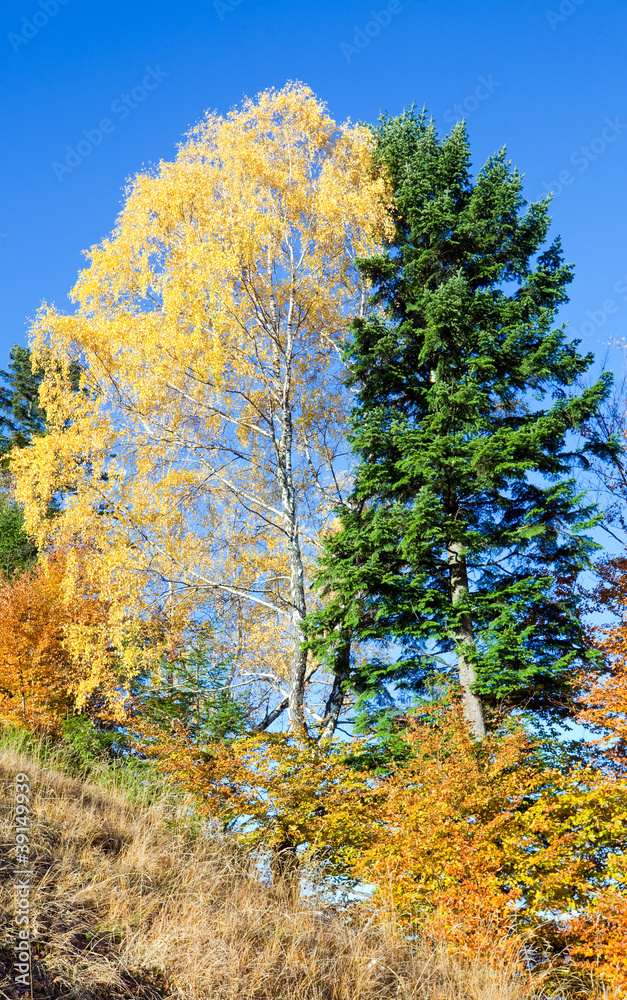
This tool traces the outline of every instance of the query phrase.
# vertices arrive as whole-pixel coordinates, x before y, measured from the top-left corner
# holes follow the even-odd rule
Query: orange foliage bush
[[[621,865],[627,827],[627,781],[575,759],[566,767],[551,759],[547,746],[530,738],[521,726],[474,741],[458,705],[440,704],[419,717],[407,718],[400,732],[408,757],[385,776],[356,768],[347,751],[359,756],[360,745],[299,741],[282,733],[243,737],[226,744],[198,746],[187,733],[174,727],[169,734],[144,727],[144,749],[170,778],[195,794],[207,813],[226,822],[249,820],[249,838],[268,841],[274,849],[301,848],[305,857],[325,858],[329,871],[352,876],[373,888],[372,905],[433,945],[470,960],[487,950],[508,962],[517,950],[523,966],[525,944],[563,964],[600,978],[618,997],[627,995],[625,916],[627,912]]]
[[[422,934],[450,942],[464,952],[472,951],[489,931],[497,940],[511,929],[513,908],[520,898],[520,889],[512,875],[509,855],[520,834],[520,809],[527,789],[536,782],[537,770],[530,741],[521,730],[501,739],[489,736],[479,744],[472,739],[460,710],[434,709],[425,720],[410,719],[402,735],[411,757],[384,781],[377,836],[355,867],[364,881],[377,885],[375,902],[393,907],[405,922],[419,925]]]
[[[285,733],[264,733],[245,736],[229,741],[198,745],[182,727],[175,725],[170,733],[146,723],[137,722],[141,737],[138,747],[158,764],[162,773],[196,797],[205,812],[227,824],[236,820],[249,843],[262,840],[274,848],[288,852],[303,848],[309,858],[324,857],[333,871],[347,873],[351,864],[371,839],[371,826],[376,817],[377,779],[367,772],[355,770],[347,764],[347,754],[358,750],[360,745],[326,741],[302,740]]]
[[[524,940],[538,955],[552,953],[553,961],[601,977],[608,987],[621,984],[617,997],[627,995],[624,918],[627,908],[620,872],[627,827],[627,783],[577,761],[564,768],[548,758],[545,745],[529,738],[522,727],[474,741],[458,707],[438,706],[421,718],[409,719],[402,736],[410,752],[407,762],[395,768],[379,787],[380,803],[374,838],[355,866],[360,876],[375,887],[373,905],[393,910],[416,933],[463,956],[477,955],[489,942],[496,956],[517,942],[522,961]]]
[[[41,558],[32,572],[0,584],[0,721],[49,734],[58,731],[64,718],[83,707],[88,697],[105,682],[111,687],[110,664],[90,655],[91,640],[106,618],[106,605],[88,590],[80,573],[66,573],[68,558],[64,553]],[[73,652],[78,641],[83,653]]]
[[[606,617],[610,614],[615,619],[611,624],[595,630],[595,644],[604,656],[609,673],[582,680],[583,694],[579,721],[593,728],[597,735],[590,748],[597,767],[597,797],[600,803],[595,811],[595,820],[599,831],[611,825],[613,829],[613,848],[604,860],[604,880],[569,925],[570,951],[578,963],[600,975],[611,991],[608,995],[618,1000],[627,996],[627,847],[627,807],[624,790],[627,780],[627,557],[619,556],[604,560],[599,567],[601,581],[594,593],[594,608]],[[616,797],[623,799],[617,806]]]

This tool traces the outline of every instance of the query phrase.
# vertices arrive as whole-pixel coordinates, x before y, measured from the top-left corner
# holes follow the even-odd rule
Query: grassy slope
[[[0,814],[2,853],[0,863],[0,967],[10,970],[13,909],[13,780],[20,770],[29,774],[34,797],[31,854],[37,872],[31,897],[35,924],[34,996],[83,998],[170,997],[191,1000],[393,1000],[529,1000],[530,996],[513,967],[495,966],[480,958],[469,968],[443,952],[426,952],[417,947],[412,954],[394,927],[372,921],[360,925],[343,913],[317,908],[264,885],[254,862],[225,838],[203,836],[190,818],[189,803],[144,789],[125,771],[115,777],[109,768],[81,780],[71,777],[60,761],[43,763],[40,755],[28,754],[11,738],[0,741]],[[9,975],[0,973],[0,997],[18,996]]]

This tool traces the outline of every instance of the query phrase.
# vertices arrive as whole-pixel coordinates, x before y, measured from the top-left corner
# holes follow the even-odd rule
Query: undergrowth
[[[32,997],[66,997],[78,1000],[113,1000],[117,998],[175,998],[179,1000],[410,1000],[527,1000],[560,996],[524,971],[517,953],[492,955],[488,946],[472,960],[463,960],[445,948],[408,939],[391,917],[355,903],[339,906],[312,896],[300,898],[291,885],[269,886],[263,855],[242,850],[232,836],[201,822],[188,799],[166,787],[149,765],[126,758],[117,762],[100,753],[80,757],[72,740],[58,745],[7,732],[0,741],[1,823],[0,912],[2,934],[0,996],[9,998],[26,995],[16,987],[11,969],[14,932],[14,776],[21,771],[29,775],[32,792],[31,866],[35,872],[31,891]]]

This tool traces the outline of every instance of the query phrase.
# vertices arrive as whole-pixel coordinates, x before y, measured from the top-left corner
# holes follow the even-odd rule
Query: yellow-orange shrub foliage
[[[145,749],[171,778],[195,794],[209,814],[226,822],[250,820],[249,832],[282,850],[298,846],[330,861],[336,873],[349,874],[373,887],[372,906],[392,912],[410,931],[459,956],[474,957],[490,949],[496,961],[518,951],[523,971],[525,938],[558,963],[596,977],[612,998],[627,996],[627,920],[626,872],[622,854],[627,836],[627,779],[581,761],[560,762],[559,750],[531,739],[521,726],[474,741],[459,706],[443,704],[406,721],[400,734],[408,755],[385,776],[356,768],[347,751],[359,756],[360,746],[299,740],[285,734],[262,734],[201,746],[176,724],[169,733],[144,724]]]
[[[380,785],[378,821],[371,826],[378,833],[357,864],[356,871],[375,887],[374,904],[391,908],[422,935],[448,945],[457,953],[476,954],[491,940],[495,951],[510,947],[518,934],[535,936],[536,942],[551,941],[559,962],[567,955],[587,971],[605,976],[607,984],[616,979],[612,964],[591,963],[590,943],[603,917],[612,918],[606,925],[607,941],[625,942],[620,920],[627,911],[618,876],[627,820],[627,784],[581,762],[562,767],[548,759],[546,750],[520,728],[474,741],[458,707],[439,706],[422,719],[409,720],[403,735],[411,756]]]
[[[105,683],[111,685],[110,662],[93,653],[99,645],[95,638],[106,617],[106,607],[95,594],[87,589],[80,571],[66,574],[67,563],[77,555],[57,554],[42,557],[33,571],[0,585],[0,721],[43,732],[56,732],[64,718],[83,707],[90,694]],[[69,645],[70,637],[75,641],[82,639],[82,655],[72,654]]]
[[[410,719],[402,736],[412,756],[384,781],[377,836],[356,867],[363,880],[376,885],[375,903],[392,906],[405,922],[419,924],[421,933],[450,942],[464,951],[471,950],[491,932],[497,940],[511,925],[513,908],[521,894],[510,869],[508,854],[520,831],[518,812],[528,786],[534,783],[537,770],[530,741],[522,730],[500,739],[488,736],[479,746],[469,733],[467,724],[458,708],[435,708],[426,720]]]
[[[596,793],[600,804],[594,816],[600,833],[612,825],[614,846],[605,860],[605,878],[587,904],[573,919],[569,927],[571,953],[577,962],[600,976],[608,986],[608,997],[618,1000],[627,996],[627,848],[627,677],[627,556],[618,556],[604,561],[599,568],[601,581],[594,594],[595,608],[607,620],[608,612],[614,617],[613,623],[595,630],[596,645],[604,655],[610,673],[594,678],[592,683],[584,684],[583,708],[578,721],[593,728],[597,734],[592,746],[598,769]],[[608,802],[615,803],[619,798],[623,807],[607,809]]]
[[[377,779],[367,772],[354,769],[347,764],[347,753],[358,751],[359,743],[348,744],[335,741],[300,740],[286,733],[263,733],[244,736],[226,743],[218,742],[199,746],[181,726],[174,725],[170,732],[140,721],[134,724],[143,736],[139,746],[158,763],[162,772],[197,798],[203,811],[225,823],[238,820],[249,841],[261,840],[274,847],[307,850],[309,857],[322,855],[330,859],[332,866],[346,873],[354,860],[371,840],[371,825],[376,819]]]

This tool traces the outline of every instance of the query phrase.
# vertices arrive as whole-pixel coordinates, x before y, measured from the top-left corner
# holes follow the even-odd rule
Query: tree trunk
[[[342,630],[336,647],[333,685],[325,706],[323,726],[320,735],[320,739],[331,739],[336,729],[344,699],[344,691],[342,685],[349,671],[351,642],[347,632]]]
[[[301,626],[306,614],[304,571],[300,542],[292,464],[293,429],[289,394],[290,382],[289,373],[284,382],[281,416],[281,434],[278,451],[277,474],[282,506],[290,573],[290,602],[292,610],[293,647],[288,686],[288,716],[290,733],[307,736],[307,730],[304,713],[306,674],[308,652],[303,646],[304,639]]]
[[[304,575],[300,547],[297,537],[290,540],[290,594],[293,607],[292,619],[294,640],[288,690],[289,699],[288,712],[290,731],[300,735],[307,735],[307,728],[304,715],[305,685],[308,651],[303,648],[304,637],[301,626],[306,613],[304,590]]]
[[[455,638],[459,680],[463,693],[465,717],[474,736],[480,739],[484,737],[486,733],[482,702],[471,690],[471,685],[477,680],[473,660],[475,642],[472,621],[469,614],[461,613]],[[451,601],[454,606],[464,599],[468,593],[468,582],[466,560],[459,542],[449,541],[447,545]]]
[[[173,598],[173,586],[172,581],[168,581],[168,592],[166,618],[168,625],[169,637],[168,635],[169,645],[168,650],[166,654],[168,665],[166,680],[168,688],[168,696],[171,695],[174,682],[173,664],[174,660],[173,635],[172,622]]]
[[[271,846],[270,866],[273,888],[282,890],[291,894],[297,893],[300,886],[298,875],[298,857],[296,847],[290,838],[284,834],[282,838]]]

